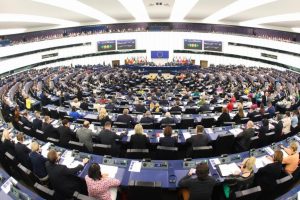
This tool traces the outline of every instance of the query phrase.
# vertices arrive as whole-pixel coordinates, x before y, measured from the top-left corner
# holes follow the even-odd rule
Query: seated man
[[[31,128],[32,127],[32,123],[29,121],[28,117],[29,117],[27,112],[26,111],[22,114],[24,115],[20,117],[20,119],[23,124],[23,126],[25,126]]]
[[[48,179],[48,175],[46,169],[45,164],[47,160],[47,159],[42,156],[41,153],[40,145],[36,142],[32,142],[31,147],[31,153],[29,153],[29,157],[31,162],[33,172],[41,181],[45,181]]]
[[[84,121],[83,126],[83,127],[78,129],[76,133],[77,138],[78,138],[80,143],[83,143],[86,148],[91,152],[93,151],[93,146],[92,137],[93,133],[91,129],[89,129],[90,124],[89,121]]]
[[[44,132],[45,138],[48,138],[49,137],[58,139],[59,138],[58,135],[56,128],[55,129],[51,123],[52,121],[50,117],[49,116],[45,116],[44,121],[44,123],[42,125],[42,131]]]
[[[132,126],[134,123],[134,119],[129,115],[129,111],[128,109],[124,109],[123,112],[123,114],[118,116],[116,120],[116,122],[120,122],[125,123],[129,126]]]
[[[141,117],[140,123],[154,123],[154,118],[152,116],[150,111],[147,111],[142,118]]]
[[[254,123],[252,121],[248,121],[246,126],[246,130],[245,128],[244,131],[237,135],[236,140],[236,145],[237,143],[236,149],[239,153],[241,151],[245,151],[249,150],[250,146],[250,144],[251,138],[255,136]]]
[[[111,130],[111,122],[109,121],[107,121],[104,126],[104,129],[100,131],[99,135],[96,138],[97,141],[102,144],[110,145],[114,145],[116,140],[118,140],[122,139],[122,138],[121,134],[120,136],[116,134],[116,133]]]
[[[70,129],[70,125],[68,120],[67,119],[63,119],[62,122],[62,124],[58,129],[59,136],[60,140],[60,144],[63,146],[67,146],[69,141],[73,139],[75,137],[75,133]]]
[[[38,130],[36,129],[41,130],[42,130],[42,125],[43,123],[41,119],[40,118],[40,114],[37,110],[35,113],[35,118],[32,123],[32,127],[33,131]]]
[[[168,111],[171,112],[181,112],[182,110],[182,108],[180,106],[180,101],[176,101],[175,106],[174,106]]]
[[[135,105],[135,111],[138,112],[143,113],[147,111],[147,110],[143,104],[144,103],[140,100],[139,99],[138,104]]]
[[[17,141],[19,141],[15,144],[15,148],[16,156],[17,160],[24,166],[29,169],[31,169],[31,163],[29,157],[29,153],[31,152],[29,148],[27,148],[27,146],[23,144],[24,140],[24,135],[22,133],[18,133],[17,136]]]
[[[166,117],[162,119],[160,123],[163,124],[175,124],[176,123],[174,118],[171,116],[170,112],[166,112],[165,116]]]

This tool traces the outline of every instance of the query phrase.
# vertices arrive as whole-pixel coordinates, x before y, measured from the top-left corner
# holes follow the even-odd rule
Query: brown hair
[[[16,136],[18,141],[24,141],[24,137],[23,133],[19,132],[21,133],[16,134],[18,135]]]
[[[196,128],[196,132],[198,133],[202,133],[204,130],[204,126],[200,125],[197,125]]]
[[[201,163],[197,165],[196,168],[196,174],[199,180],[202,180],[206,178],[207,177],[208,177],[209,172],[209,168],[207,163]]]
[[[172,134],[172,127],[170,126],[166,126],[164,129],[164,136],[166,137],[167,136],[171,136]]]
[[[54,150],[52,149],[48,152],[47,157],[50,162],[54,164],[57,160],[58,158],[57,152]]]
[[[283,157],[283,152],[279,150],[276,150],[274,153],[273,158],[274,162],[277,162],[282,163]]]

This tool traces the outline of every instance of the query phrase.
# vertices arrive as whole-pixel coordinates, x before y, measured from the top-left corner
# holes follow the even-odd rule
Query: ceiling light
[[[0,29],[0,35],[6,35],[13,34],[22,33],[26,31],[26,28],[16,28],[12,29]]]
[[[184,19],[185,17],[196,4],[199,1],[197,0],[175,0],[172,11],[170,18],[171,21],[180,21]]]
[[[271,23],[278,22],[296,21],[299,21],[300,17],[300,13],[291,13],[287,14],[277,15],[260,18],[255,19],[241,22],[240,21],[240,25],[247,26],[251,26],[255,25]]]
[[[114,19],[100,11],[89,6],[77,0],[33,0],[33,1],[49,5],[65,9],[65,10],[69,10],[73,12],[79,13],[86,16],[96,19],[102,22],[103,23],[110,23],[115,22],[115,19]]]
[[[278,0],[238,0],[221,9],[204,19],[203,22],[210,23],[217,22],[221,20],[230,16],[232,16],[238,13],[240,13],[246,10],[252,9],[252,8],[256,7],[273,2]]]
[[[0,14],[0,22],[28,22],[39,23],[50,24],[54,24],[68,26],[75,26],[79,25],[79,23],[71,21],[54,18],[48,17],[31,15],[19,14]]]
[[[150,21],[150,17],[149,19],[148,13],[144,4],[142,0],[118,0],[126,9],[127,11],[131,13],[134,17],[136,21]]]

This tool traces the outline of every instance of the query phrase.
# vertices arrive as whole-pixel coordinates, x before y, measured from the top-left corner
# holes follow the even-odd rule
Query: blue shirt
[[[267,111],[270,115],[270,117],[273,117],[275,114],[275,108],[276,107],[272,106],[268,108]]]
[[[79,119],[77,118],[82,118],[82,115],[81,115],[76,111],[72,112],[70,112],[69,116],[70,116],[75,120]]]

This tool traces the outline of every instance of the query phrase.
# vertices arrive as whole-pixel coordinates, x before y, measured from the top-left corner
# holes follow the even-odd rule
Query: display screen
[[[184,39],[184,49],[191,49],[198,50],[202,50],[202,40],[192,39]]]
[[[169,51],[151,51],[151,58],[169,58]]]
[[[117,48],[118,50],[131,49],[135,49],[136,47],[136,40],[132,39],[130,40],[117,40]]]
[[[204,41],[204,50],[213,51],[222,51],[222,42],[220,41]]]
[[[97,44],[98,51],[105,51],[116,50],[116,41],[114,40],[110,40],[106,41],[98,41]]]

